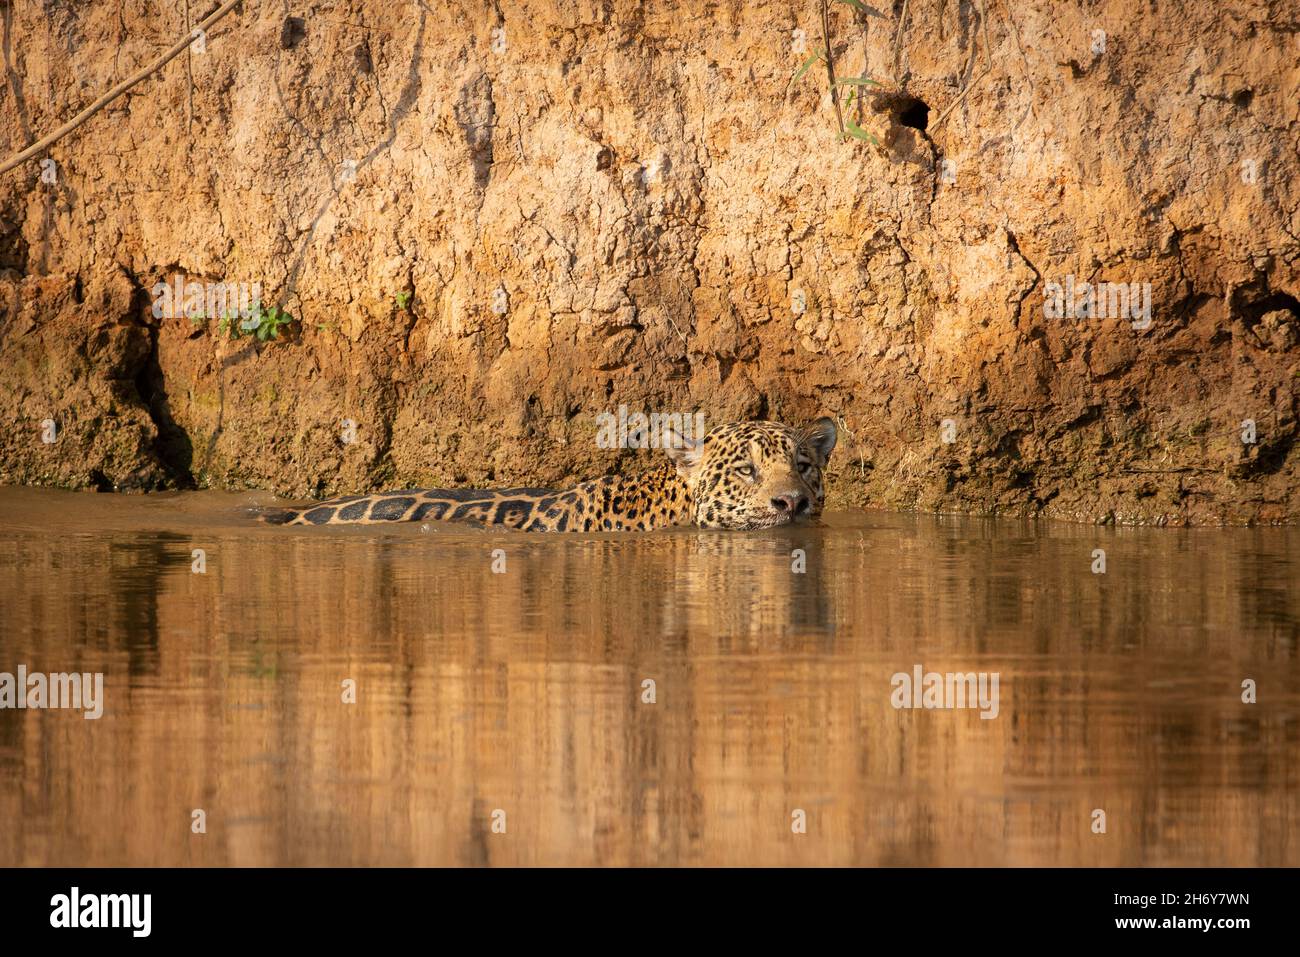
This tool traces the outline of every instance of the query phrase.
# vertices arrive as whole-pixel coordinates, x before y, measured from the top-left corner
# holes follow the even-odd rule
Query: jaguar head
[[[837,429],[832,419],[822,417],[804,428],[794,428],[770,421],[730,423],[714,427],[699,441],[679,437],[668,445],[667,452],[690,489],[695,523],[700,528],[727,529],[756,529],[784,525],[820,513],[824,499],[823,471],[837,440]]]

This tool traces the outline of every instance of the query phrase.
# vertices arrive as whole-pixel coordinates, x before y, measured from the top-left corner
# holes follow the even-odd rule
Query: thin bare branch
[[[115,86],[71,120],[47,136],[23,150],[0,166],[0,175],[45,151],[48,147],[76,129],[105,107],[158,70],[188,48],[193,39],[192,33],[187,35],[155,60],[130,77]],[[229,0],[198,24],[197,29],[206,31],[244,0]]]
[[[828,80],[828,89],[835,111],[840,136],[842,140],[846,134],[834,69],[834,56],[831,43],[829,0],[820,0],[825,58]]]
[[[901,10],[894,43],[894,80],[897,87],[902,89],[901,66],[901,43],[908,12],[908,0],[904,0]]]
[[[983,71],[977,76],[972,76],[958,97],[943,112],[930,127],[932,134],[964,100],[977,83],[992,70],[991,46],[989,39],[987,9],[987,0],[984,3],[977,5],[981,22],[984,49],[986,61]],[[973,68],[976,53],[973,48],[971,64]]]

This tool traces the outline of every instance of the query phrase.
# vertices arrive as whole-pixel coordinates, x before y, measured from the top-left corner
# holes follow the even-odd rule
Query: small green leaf
[[[823,53],[820,51],[813,53],[801,66],[790,82],[793,83],[800,79],[811,67],[817,60],[823,58]]]
[[[872,143],[873,145],[880,146],[878,138],[871,133],[862,129],[851,119],[846,121],[846,127],[848,132],[856,138]]]

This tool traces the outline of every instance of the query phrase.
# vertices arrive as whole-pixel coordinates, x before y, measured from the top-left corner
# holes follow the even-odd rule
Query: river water
[[[125,496],[0,488],[0,673],[103,673],[102,717],[88,721],[79,710],[0,709],[0,865],[975,865],[1300,865],[1300,530],[1114,529],[1007,520],[868,512],[831,513],[817,526],[770,531],[554,536],[415,525],[328,529],[259,527],[247,513],[267,495],[210,492]],[[916,670],[997,677],[997,698],[982,707],[894,707],[925,700],[895,689]],[[946,691],[930,703],[960,704]]]

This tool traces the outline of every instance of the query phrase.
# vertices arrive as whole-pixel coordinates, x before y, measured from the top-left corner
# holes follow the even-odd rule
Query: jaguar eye
[[[756,469],[751,465],[745,465],[737,467],[736,472],[741,478],[752,479],[756,476]]]
[[[802,474],[805,474],[813,469],[812,462],[802,461],[797,464],[798,471]]]

